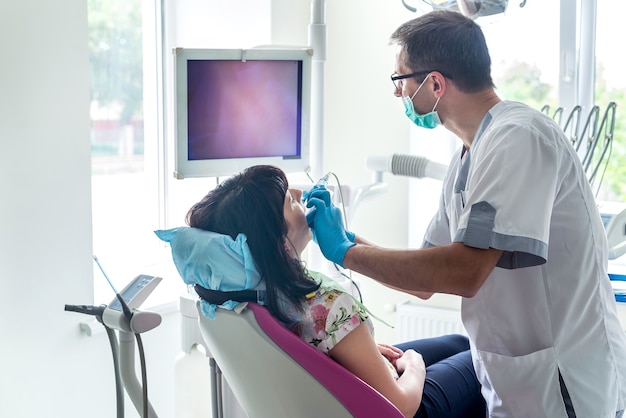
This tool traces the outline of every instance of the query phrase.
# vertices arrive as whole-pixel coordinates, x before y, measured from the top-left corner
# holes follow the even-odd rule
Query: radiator
[[[460,334],[467,335],[465,330],[462,324],[460,311],[456,310],[425,306],[407,302],[396,305],[396,342],[402,342],[425,338],[439,336],[447,334]]]

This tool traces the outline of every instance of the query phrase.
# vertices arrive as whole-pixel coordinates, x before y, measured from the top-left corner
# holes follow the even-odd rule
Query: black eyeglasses
[[[434,71],[437,71],[447,78],[452,79],[453,77],[447,74],[437,70],[423,70],[425,71],[420,71],[408,74],[402,75],[398,75],[394,72],[391,76],[391,80],[397,90],[402,90],[402,80],[409,78],[416,77],[416,76],[428,74]]]

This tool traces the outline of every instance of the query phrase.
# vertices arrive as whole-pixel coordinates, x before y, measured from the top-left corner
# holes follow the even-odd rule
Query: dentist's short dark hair
[[[480,27],[471,19],[458,12],[443,10],[439,10],[428,13],[403,24],[394,31],[390,38],[390,43],[401,45],[404,51],[404,64],[413,72],[424,70],[436,70],[452,76],[451,80],[462,92],[471,93],[494,87],[491,75],[491,60],[484,35]]]

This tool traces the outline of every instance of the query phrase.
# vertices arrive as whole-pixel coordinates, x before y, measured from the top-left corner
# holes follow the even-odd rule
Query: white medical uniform
[[[485,117],[468,152],[454,158],[444,183],[440,206],[426,233],[424,246],[434,246],[460,242],[472,247],[501,249],[504,254],[477,294],[462,301],[463,322],[472,342],[473,361],[491,417],[511,417],[552,418],[572,416],[571,408],[578,418],[602,417],[613,418],[625,408],[626,388],[626,339],[617,316],[615,299],[607,274],[607,242],[600,216],[577,154],[557,124],[544,114],[518,103],[504,101],[493,107]]]

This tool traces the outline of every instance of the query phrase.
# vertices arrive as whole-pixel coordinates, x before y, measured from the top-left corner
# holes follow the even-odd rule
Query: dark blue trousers
[[[421,354],[426,366],[426,377],[421,405],[414,418],[444,418],[486,418],[485,402],[480,392],[481,387],[476,377],[473,366],[467,337],[460,335],[447,335],[439,337],[424,339],[399,344],[395,345],[402,350],[413,349]]]

